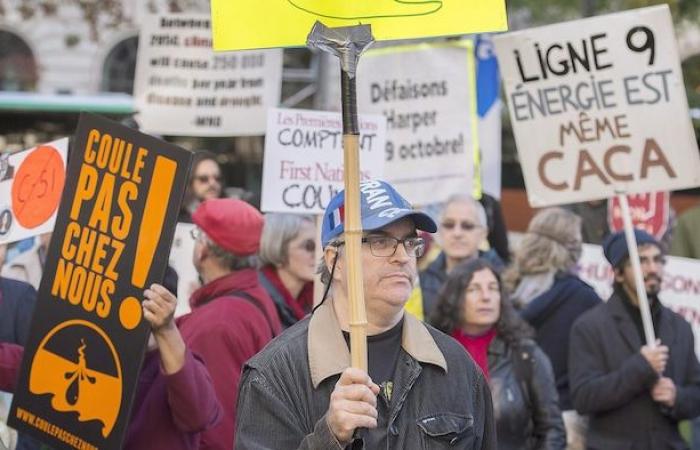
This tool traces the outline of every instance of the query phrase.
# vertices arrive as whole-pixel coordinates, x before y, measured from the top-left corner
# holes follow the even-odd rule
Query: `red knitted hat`
[[[263,215],[254,207],[243,201],[235,199],[213,199],[202,202],[192,216],[193,222],[203,230],[212,241],[222,248],[238,256],[249,256],[257,253],[259,249],[262,230],[264,222]]]

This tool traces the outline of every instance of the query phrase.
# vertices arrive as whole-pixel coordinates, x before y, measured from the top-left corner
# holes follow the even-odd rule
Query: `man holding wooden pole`
[[[436,232],[436,225],[428,216],[417,211],[388,183],[376,180],[360,182],[359,197],[362,231],[359,269],[364,280],[363,291],[366,305],[368,372],[350,366],[349,337],[350,324],[345,226],[345,203],[343,191],[332,199],[323,216],[322,239],[324,254],[320,269],[327,296],[310,317],[296,324],[247,363],[240,386],[238,411],[245,411],[237,420],[236,449],[277,449],[387,448],[396,449],[429,448],[496,449],[490,392],[483,376],[472,361],[452,339],[405,313],[404,306],[410,295],[416,275],[416,258],[422,254],[424,244],[416,230]]]
[[[640,312],[641,301],[635,288],[635,276],[631,261],[636,253],[630,252],[624,232],[613,233],[603,242],[604,253],[614,270],[615,281],[613,294],[607,302],[590,310],[576,321],[571,331],[569,359],[570,388],[573,404],[579,413],[591,416],[585,445],[590,449],[682,449],[687,447],[678,431],[678,422],[700,415],[700,366],[694,352],[694,338],[689,324],[679,315],[662,305],[658,297],[663,275],[664,257],[659,242],[646,232],[634,229],[644,288],[649,299],[652,333],[646,331]],[[644,345],[647,334],[655,335],[658,339]]]

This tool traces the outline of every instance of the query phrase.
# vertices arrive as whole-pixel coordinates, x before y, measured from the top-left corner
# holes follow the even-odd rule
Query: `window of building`
[[[133,90],[138,44],[138,37],[134,36],[123,40],[114,46],[107,56],[103,68],[101,90],[104,92],[116,92],[132,94]]]
[[[318,89],[320,58],[320,54],[305,48],[291,48],[284,50],[283,58],[284,62],[282,90],[282,99],[281,106],[288,108],[295,108],[316,109],[315,101]]]
[[[32,91],[36,90],[38,79],[38,75],[36,62],[32,52],[28,45],[18,36],[11,32],[0,30],[0,91]]]

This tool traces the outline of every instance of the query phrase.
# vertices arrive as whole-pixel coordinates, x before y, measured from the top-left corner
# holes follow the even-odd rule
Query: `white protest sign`
[[[700,157],[689,115],[675,36],[668,6],[663,5],[564,23],[496,36],[494,40],[505,85],[509,110],[530,203],[534,207],[607,198],[612,197],[617,190],[633,193],[681,189],[700,185]]]
[[[444,201],[453,194],[459,192],[471,193],[475,151],[478,147],[474,59],[472,41],[461,41],[457,43],[434,45],[425,44],[367,51],[358,67],[357,97],[360,111],[384,114],[387,120],[386,164],[384,170],[384,179],[393,184],[413,205],[425,205]]]
[[[198,274],[193,262],[194,240],[191,235],[191,231],[195,228],[195,224],[185,223],[177,223],[169,258],[169,265],[174,269],[178,276],[177,294],[178,302],[175,313],[176,318],[191,311],[189,300],[191,295],[200,285]]]
[[[26,150],[0,156],[0,245],[53,231],[65,180],[68,142],[68,137]]]
[[[342,118],[340,113],[295,109],[273,109],[269,111],[264,154],[261,210],[267,212],[287,212],[305,214],[322,214],[332,197],[344,188],[343,179]],[[383,174],[386,122],[383,116],[373,115],[359,115],[360,140],[360,179],[381,178]]]
[[[282,50],[241,51],[228,53],[215,53],[212,49],[210,15],[178,15],[150,16],[144,20],[140,34],[134,88],[134,98],[138,114],[137,119],[143,130],[155,134],[205,136],[239,136],[264,134],[267,109],[278,105],[280,100],[282,68]]]
[[[663,304],[683,316],[691,325],[695,334],[696,346],[696,352],[700,358],[700,260],[667,256],[661,290],[659,297]],[[601,246],[584,244],[582,254],[578,264],[578,274],[580,278],[592,286],[602,299],[607,300],[612,293],[613,277],[613,270],[605,258]]]

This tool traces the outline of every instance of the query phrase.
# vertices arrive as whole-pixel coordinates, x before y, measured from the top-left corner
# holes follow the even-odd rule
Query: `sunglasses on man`
[[[465,221],[456,222],[454,221],[445,221],[441,223],[442,227],[447,230],[452,230],[458,226],[464,231],[470,231],[478,228],[478,225],[471,222]]]
[[[208,183],[210,179],[211,180],[215,182],[220,184],[223,178],[219,175],[195,175],[194,178],[197,181],[201,183]]]

